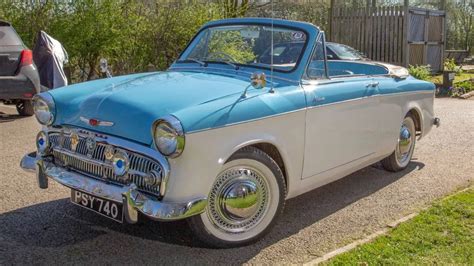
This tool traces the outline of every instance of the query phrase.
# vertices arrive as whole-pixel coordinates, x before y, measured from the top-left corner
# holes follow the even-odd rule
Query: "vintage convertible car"
[[[36,119],[44,126],[36,139],[37,151],[26,155],[21,162],[21,168],[35,172],[40,188],[48,188],[48,178],[70,188],[72,202],[120,222],[136,223],[139,217],[147,217],[161,222],[187,218],[191,229],[201,241],[215,247],[229,247],[247,244],[260,238],[270,229],[283,209],[285,200],[319,187],[381,160],[388,171],[400,171],[407,167],[413,154],[416,138],[425,136],[439,120],[433,115],[434,84],[412,78],[404,68],[366,61],[326,61],[324,33],[312,24],[281,20],[247,18],[213,21],[202,27],[178,59],[167,71],[129,75],[78,84],[39,94],[34,101]],[[304,43],[303,48],[277,44]],[[268,58],[268,48],[274,46]]]

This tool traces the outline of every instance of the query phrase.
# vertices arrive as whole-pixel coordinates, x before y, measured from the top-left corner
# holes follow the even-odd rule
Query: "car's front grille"
[[[151,186],[145,183],[145,177],[153,170],[163,179],[163,170],[160,164],[151,158],[142,155],[128,150],[123,147],[114,147],[122,150],[126,152],[129,158],[129,169],[125,175],[121,176],[114,174],[112,163],[105,158],[105,151],[107,144],[101,143],[96,143],[95,148],[91,151],[87,150],[86,137],[80,136],[75,151],[72,148],[70,135],[64,135],[62,141],[59,133],[50,133],[49,136],[52,148],[52,154],[56,163],[67,168],[95,178],[121,184],[128,184],[133,183],[137,186],[139,190],[157,195],[159,195],[159,185]]]

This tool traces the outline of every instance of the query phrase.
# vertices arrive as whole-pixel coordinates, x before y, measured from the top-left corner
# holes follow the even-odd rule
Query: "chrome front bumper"
[[[121,186],[113,184],[109,184],[68,170],[57,166],[33,152],[24,156],[20,164],[21,168],[29,172],[35,172],[39,187],[45,190],[48,186],[48,177],[67,187],[123,204],[125,220],[129,223],[136,223],[138,220],[138,211],[150,219],[161,221],[169,221],[183,219],[203,212],[207,203],[207,198],[203,197],[186,202],[164,202],[138,191],[136,185]]]

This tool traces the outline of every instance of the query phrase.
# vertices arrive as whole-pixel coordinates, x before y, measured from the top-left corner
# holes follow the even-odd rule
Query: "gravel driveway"
[[[436,99],[435,105],[436,113],[441,119],[441,127],[432,131],[429,136],[417,143],[414,160],[406,170],[400,173],[389,173],[377,167],[368,167],[343,179],[293,199],[288,202],[284,213],[274,229],[261,241],[251,246],[227,250],[212,250],[199,247],[183,222],[169,223],[144,222],[136,225],[121,225],[69,203],[69,190],[53,182],[48,190],[40,190],[37,186],[33,175],[23,172],[18,165],[23,153],[34,150],[34,138],[39,128],[34,118],[23,118],[13,115],[16,111],[10,107],[0,106],[0,242],[0,265],[14,263],[27,264],[73,263],[142,264],[160,263],[187,264],[238,264],[246,262],[259,263],[302,263],[371,233],[391,222],[421,208],[436,199],[472,183],[474,174],[474,101],[450,99]]]

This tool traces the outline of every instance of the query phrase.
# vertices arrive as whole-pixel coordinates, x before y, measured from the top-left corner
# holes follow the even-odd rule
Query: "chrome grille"
[[[114,174],[112,163],[106,160],[104,152],[107,144],[101,143],[97,143],[93,152],[88,154],[85,136],[79,136],[79,141],[74,152],[71,147],[71,140],[70,135],[64,135],[63,140],[63,145],[60,145],[60,133],[54,133],[49,135],[50,142],[52,146],[52,154],[56,162],[60,165],[89,176],[99,179],[127,185],[133,183],[137,186],[139,190],[159,195],[159,186],[150,186],[145,183],[145,176],[153,170],[159,173],[160,177],[163,178],[163,169],[159,163],[150,158],[134,152],[125,149],[121,147],[114,147],[126,151],[129,157],[129,169],[124,176],[118,176]]]

